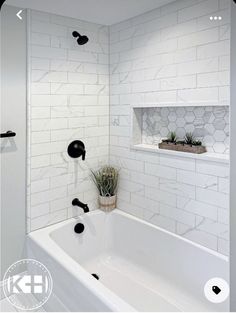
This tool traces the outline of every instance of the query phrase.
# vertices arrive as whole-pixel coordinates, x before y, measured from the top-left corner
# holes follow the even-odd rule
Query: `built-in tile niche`
[[[183,139],[187,131],[193,133],[196,138],[197,139],[201,140],[206,147],[208,152],[220,154],[229,154],[229,106],[184,106],[182,107],[151,107],[133,108],[133,136],[132,134],[133,145],[143,144],[157,146],[161,139],[167,138],[169,133],[172,131],[176,132],[178,138]]]

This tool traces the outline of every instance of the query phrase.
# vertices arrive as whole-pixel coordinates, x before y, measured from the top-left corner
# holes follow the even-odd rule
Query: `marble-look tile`
[[[202,141],[209,151],[212,151],[218,153],[227,153],[230,144],[226,140],[229,136],[228,130],[229,122],[228,113],[229,109],[226,105],[220,107],[192,107],[184,108],[186,107],[178,108],[171,107],[159,108],[150,108],[142,109],[142,114],[141,118],[142,122],[142,142],[146,144],[152,144],[157,145],[162,139],[167,137],[171,131],[176,132],[178,138],[182,140],[187,132],[192,132],[197,139]]]
[[[196,215],[204,217],[209,218],[212,220],[217,220],[218,215],[217,214],[217,208],[216,206],[207,204],[203,202],[194,200],[186,197],[180,196],[178,196],[177,199],[177,206],[178,208],[192,213]]]
[[[28,123],[31,131],[29,161],[28,204],[31,199],[34,204],[31,211],[27,213],[29,230],[37,229],[82,213],[71,208],[71,198],[76,196],[89,203],[90,210],[97,208],[97,192],[89,180],[89,168],[95,168],[109,162],[120,169],[120,185],[118,195],[118,208],[193,241],[224,254],[229,253],[227,232],[229,221],[228,209],[229,173],[228,164],[196,160],[188,158],[140,151],[130,150],[130,137],[131,105],[152,104],[165,104],[165,108],[143,110],[135,134],[136,141],[156,144],[171,131],[177,131],[179,138],[183,138],[186,132],[193,132],[198,138],[203,140],[210,152],[229,153],[229,116],[227,107],[222,106],[221,102],[228,105],[229,99],[230,42],[228,38],[230,26],[229,21],[230,9],[221,1],[205,1],[181,0],[116,25],[110,28],[74,19],[32,11],[33,42],[31,44],[31,67],[32,71],[31,94]],[[86,161],[73,162],[67,155],[66,148],[71,140],[80,138],[86,143],[87,154]],[[79,48],[70,34],[75,28],[81,28],[90,38],[89,44]],[[222,19],[217,25],[204,17],[206,5],[208,13],[217,12],[220,3]],[[203,107],[172,107],[176,103],[189,105],[196,102]],[[221,106],[211,107],[212,102]],[[47,185],[49,179],[49,188],[44,190]]]
[[[230,9],[221,1],[179,0],[153,11],[111,27],[110,36],[110,113],[111,117],[110,140],[110,160],[113,165],[125,168],[125,173],[121,172],[121,177],[134,183],[141,182],[145,188],[145,195],[136,194],[135,190],[121,193],[122,200],[120,208],[140,217],[156,225],[224,254],[228,254],[228,234],[223,238],[218,236],[217,230],[228,227],[229,211],[228,197],[229,165],[219,162],[212,162],[184,157],[177,157],[171,154],[144,152],[130,149],[130,132],[129,125],[122,122],[125,118],[133,121],[133,132],[132,145],[143,143],[157,145],[162,138],[166,138],[171,131],[176,131],[179,138],[183,138],[186,132],[191,132],[206,145],[209,152],[225,154],[229,153],[229,95],[230,43],[228,36],[230,28]],[[205,15],[207,10],[209,14],[218,11],[220,4],[222,20],[213,23]],[[135,107],[133,117],[130,105]]]
[[[144,215],[144,219],[153,224],[160,227],[172,232],[175,232],[175,221],[172,219],[153,212],[148,210],[145,210]]]
[[[90,168],[95,168],[108,162],[109,128],[109,82],[108,77],[109,71],[108,62],[109,40],[108,27],[94,24],[51,14],[46,14],[32,10],[29,29],[31,37],[29,58],[30,82],[29,80],[30,102],[28,109],[28,116],[30,148],[28,152],[29,167],[28,184],[30,186],[28,194],[28,211],[29,221],[28,226],[30,231],[64,220],[80,212],[72,212],[71,201],[75,196],[88,203],[91,210],[97,208],[97,192],[90,179]],[[81,139],[86,145],[86,161],[82,163],[75,161],[68,157],[66,150],[70,141]],[[82,28],[90,39],[87,46],[79,47],[71,35],[75,27]]]
[[[177,233],[188,239],[200,244],[211,249],[216,250],[217,250],[217,237],[215,236],[202,231],[190,228],[188,226],[181,224],[177,224]]]

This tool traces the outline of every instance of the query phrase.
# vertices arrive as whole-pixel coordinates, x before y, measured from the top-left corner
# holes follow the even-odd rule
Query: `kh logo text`
[[[8,279],[8,289],[10,293],[19,294],[19,293],[30,294],[41,294],[47,292],[48,284],[48,282],[47,277],[40,275],[23,275],[25,276],[19,275],[15,275],[11,278],[13,279]]]

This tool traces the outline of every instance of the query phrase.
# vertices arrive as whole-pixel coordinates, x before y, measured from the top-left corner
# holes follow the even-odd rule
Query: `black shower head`
[[[72,34],[73,37],[77,38],[77,42],[79,45],[83,45],[87,43],[89,41],[88,37],[84,35],[80,35],[77,31],[73,31]]]
[[[77,39],[77,43],[80,45],[83,45],[87,43],[89,39],[88,38],[88,37],[84,35],[85,36],[81,36]]]

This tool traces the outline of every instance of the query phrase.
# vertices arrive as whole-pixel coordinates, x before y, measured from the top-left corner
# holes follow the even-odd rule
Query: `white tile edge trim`
[[[204,101],[206,102],[187,102],[189,103],[183,102],[178,102],[173,103],[173,102],[150,103],[144,104],[146,103],[135,104],[131,104],[131,108],[133,109],[152,108],[158,107],[156,108],[163,107],[182,107],[203,106],[229,106],[229,105],[228,101],[216,102],[208,102]]]
[[[184,152],[175,151],[169,150],[159,149],[158,146],[153,145],[141,144],[135,144],[137,145],[132,145],[129,147],[133,150],[136,150],[149,152],[161,154],[165,154],[175,156],[186,158],[188,158],[204,160],[215,162],[224,163],[228,164],[229,162],[229,155],[223,154],[209,153],[207,152],[203,154],[196,154]]]

